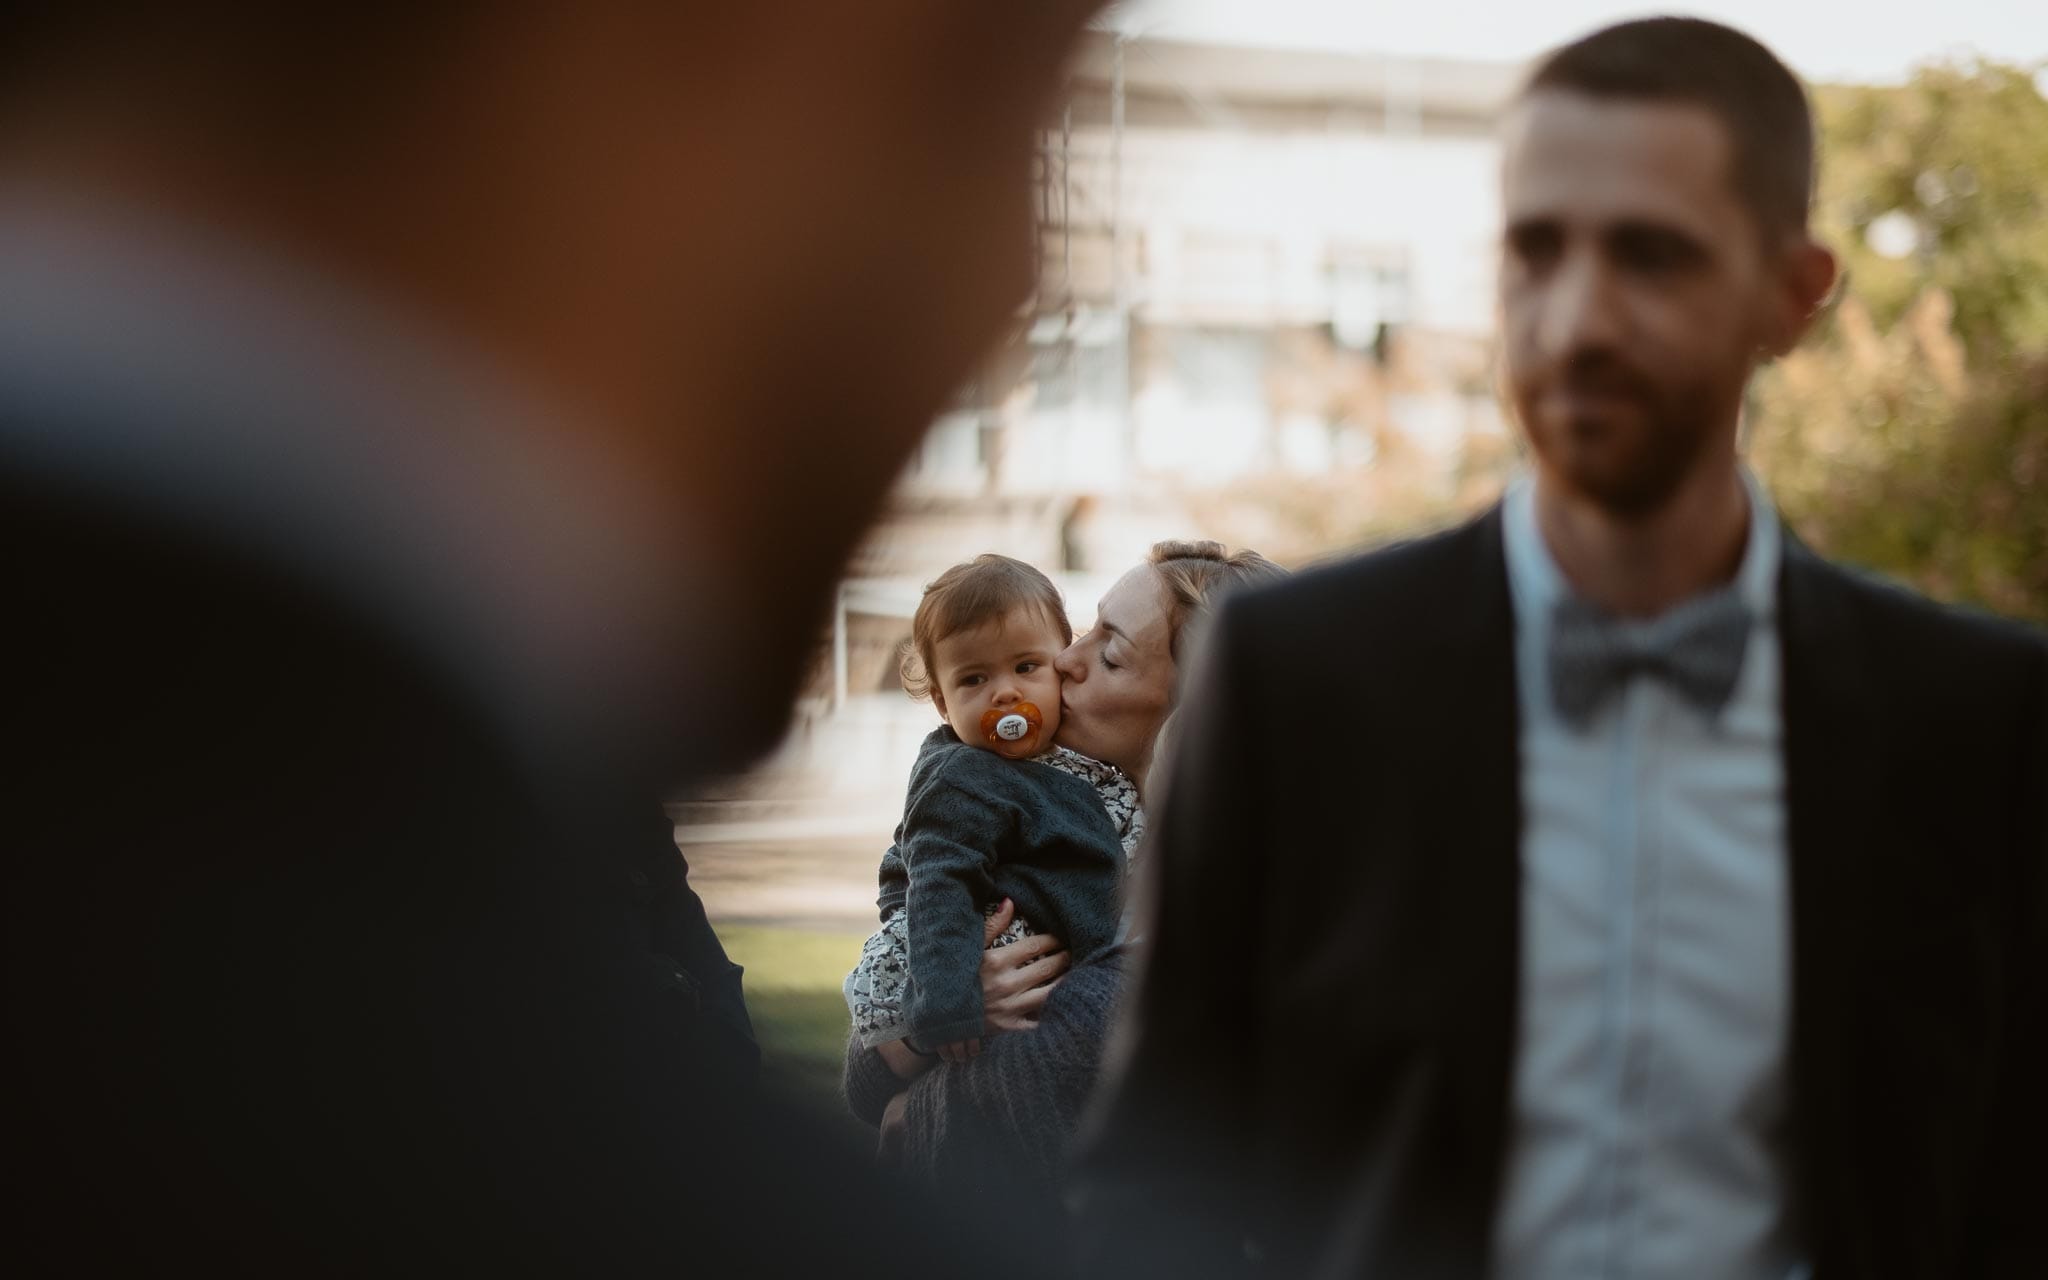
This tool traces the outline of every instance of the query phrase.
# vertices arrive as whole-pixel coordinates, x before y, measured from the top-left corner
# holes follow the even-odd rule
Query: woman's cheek
[[[1067,705],[1072,711],[1077,721],[1085,722],[1089,717],[1095,696],[1099,691],[1099,683],[1093,681],[1072,686],[1067,693]]]
[[[1083,706],[1085,702],[1085,685],[1069,682],[1063,685],[1059,700],[1061,724],[1060,730],[1063,734],[1080,727],[1085,717]]]

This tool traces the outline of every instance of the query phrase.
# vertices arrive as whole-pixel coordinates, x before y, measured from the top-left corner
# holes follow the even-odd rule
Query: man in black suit
[[[625,3],[298,7],[105,3],[21,7],[0,21],[0,545],[6,583],[8,1168],[10,1262],[59,1271],[758,1273],[928,1264],[854,1166],[750,1099],[756,1055],[737,979],[690,888],[658,802],[676,785],[745,763],[778,733],[836,573],[917,438],[1029,285],[1029,146],[1091,3],[803,2],[768,6]]]
[[[1784,530],[1737,454],[1739,407],[1755,364],[1794,345],[1834,282],[1834,260],[1807,232],[1813,137],[1803,90],[1768,50],[1726,27],[1667,18],[1610,27],[1544,60],[1506,118],[1502,277],[1507,372],[1534,466],[1499,506],[1468,526],[1325,569],[1231,604],[1219,619],[1157,826],[1148,956],[1080,1200],[1103,1267],[1178,1261],[1177,1274],[1456,1276],[2010,1276],[2048,1274],[2041,1228],[2048,844],[2048,646],[2026,629],[1942,608],[1824,562]]]

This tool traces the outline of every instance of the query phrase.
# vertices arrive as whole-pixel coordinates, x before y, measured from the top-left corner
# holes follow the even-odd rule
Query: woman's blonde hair
[[[1221,596],[1242,587],[1278,581],[1288,576],[1287,571],[1253,550],[1231,551],[1219,542],[1208,540],[1169,540],[1154,544],[1147,559],[1160,578],[1169,596],[1170,650],[1177,665],[1184,651],[1183,638],[1189,623],[1206,616]]]
[[[1161,541],[1152,547],[1148,559],[1166,590],[1169,604],[1170,652],[1176,668],[1171,710],[1155,737],[1154,758],[1163,762],[1172,755],[1169,745],[1178,735],[1180,688],[1186,674],[1185,663],[1197,640],[1191,640],[1211,616],[1219,600],[1233,591],[1285,579],[1289,572],[1253,550],[1232,551],[1216,541]]]

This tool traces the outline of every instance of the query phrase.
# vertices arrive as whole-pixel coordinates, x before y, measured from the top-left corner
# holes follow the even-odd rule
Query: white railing
[[[844,580],[837,591],[832,618],[832,692],[828,710],[835,714],[845,707],[848,696],[848,617],[855,615],[911,620],[923,593],[924,582],[909,578],[865,578]],[[1091,626],[1097,601],[1117,579],[1118,572],[1049,574],[1067,604],[1070,620],[1078,627]]]

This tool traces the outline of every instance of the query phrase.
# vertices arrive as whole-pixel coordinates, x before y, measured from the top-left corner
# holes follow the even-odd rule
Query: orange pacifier
[[[1042,713],[1033,703],[1020,702],[1007,709],[991,708],[981,717],[980,728],[989,746],[1001,754],[1012,757],[1028,753],[1030,745],[1043,727]]]

